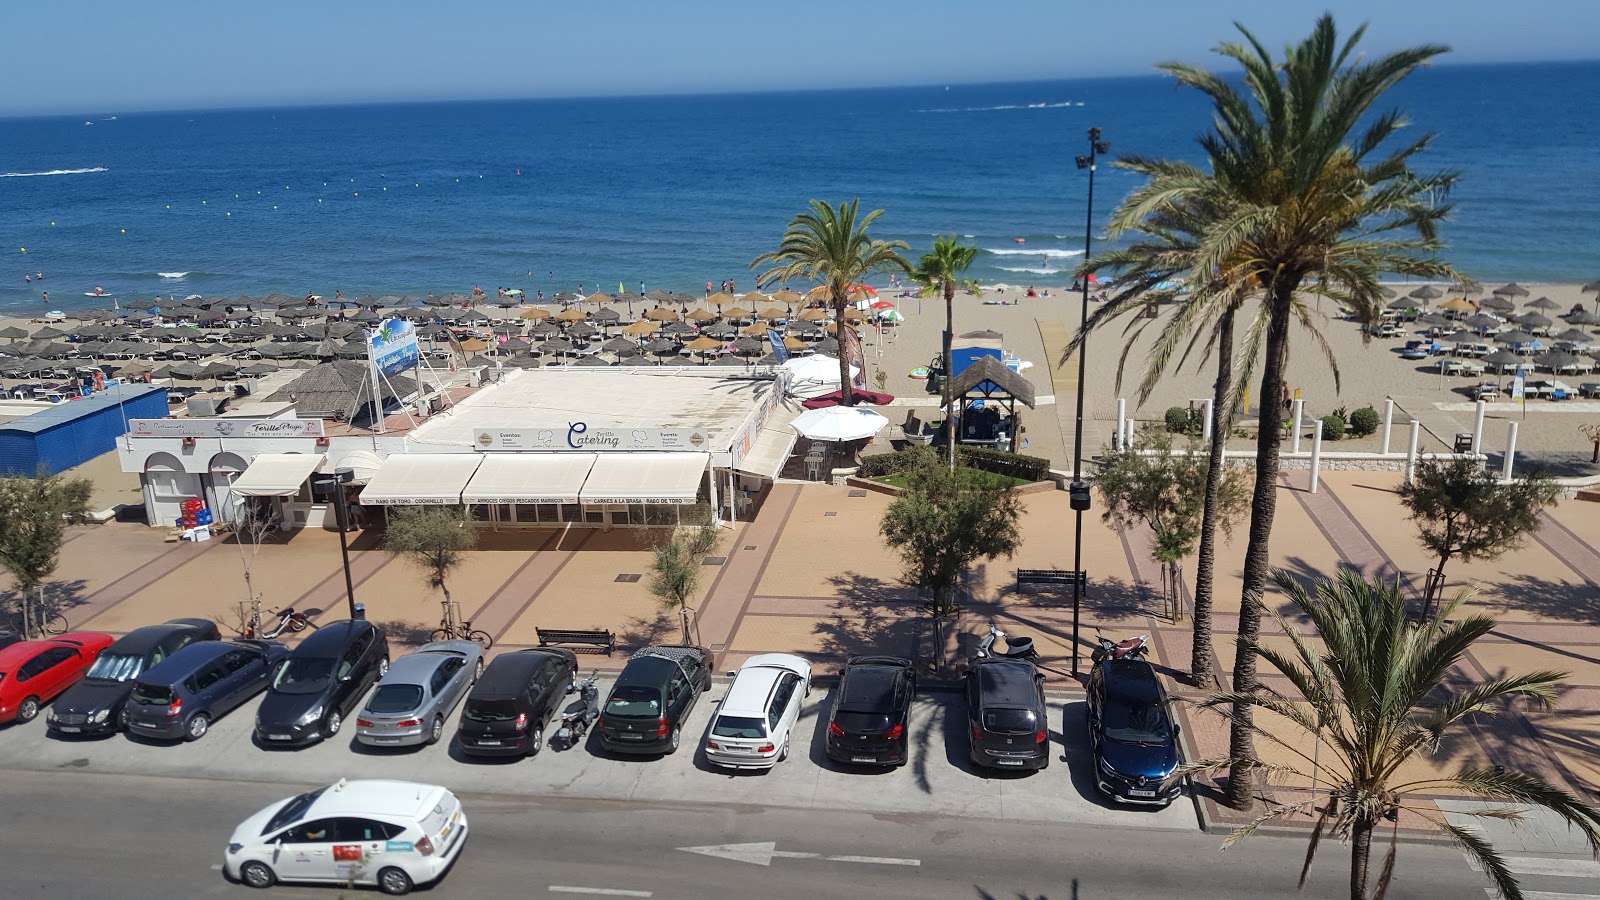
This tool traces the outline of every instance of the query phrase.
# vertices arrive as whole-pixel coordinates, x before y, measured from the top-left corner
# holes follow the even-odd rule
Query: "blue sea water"
[[[534,290],[699,289],[731,277],[740,292],[756,286],[748,261],[775,247],[786,223],[810,198],[860,198],[865,207],[886,209],[873,232],[923,251],[934,233],[958,233],[983,249],[971,275],[986,283],[1061,284],[1083,251],[1086,177],[1073,166],[1089,126],[1099,126],[1117,153],[1196,158],[1194,137],[1210,125],[1204,98],[1154,77],[753,95],[490,102],[139,114],[99,111],[83,116],[0,120],[0,248],[11,262],[0,270],[0,310],[38,312],[46,289],[53,309],[105,304],[82,295],[98,285],[124,299],[170,294],[419,294],[513,287]],[[1600,63],[1429,68],[1392,92],[1420,132],[1439,133],[1420,167],[1460,171],[1454,218],[1444,229],[1450,261],[1484,281],[1586,281],[1600,277]],[[1137,181],[1104,165],[1096,180],[1096,223]],[[24,283],[24,272],[45,272],[44,284]]]

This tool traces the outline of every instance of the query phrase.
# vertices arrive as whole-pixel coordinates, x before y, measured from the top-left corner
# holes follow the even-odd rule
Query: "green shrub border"
[[[961,447],[957,453],[961,464],[979,470],[1023,479],[1031,483],[1048,479],[1050,462],[1042,458],[977,447]],[[898,452],[868,456],[862,460],[858,473],[860,477],[869,478],[901,474],[916,467],[924,459],[948,460],[946,454],[941,450],[924,446],[914,446]]]

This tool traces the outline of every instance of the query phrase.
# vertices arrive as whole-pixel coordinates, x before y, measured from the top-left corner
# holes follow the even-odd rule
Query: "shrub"
[[[1191,417],[1190,412],[1187,408],[1174,406],[1167,409],[1164,415],[1164,422],[1167,432],[1182,434],[1189,433],[1191,426]]]
[[[1371,406],[1356,409],[1350,416],[1349,423],[1351,434],[1356,437],[1362,437],[1373,434],[1379,428],[1380,420],[1378,412]]]
[[[1044,480],[1048,477],[1049,461],[1042,458],[984,448],[963,446],[958,450],[959,465],[982,471],[1024,479],[1031,482]],[[858,472],[859,477],[873,478],[906,473],[919,467],[926,460],[948,461],[944,453],[927,446],[914,445],[898,452],[868,456],[862,459]]]
[[[1346,426],[1344,418],[1336,415],[1328,415],[1322,417],[1324,439],[1332,441],[1340,440],[1344,435]]]
[[[913,445],[899,452],[872,455],[862,458],[857,475],[864,477],[879,477],[904,473],[916,468],[926,460],[942,458],[933,448],[922,445]]]

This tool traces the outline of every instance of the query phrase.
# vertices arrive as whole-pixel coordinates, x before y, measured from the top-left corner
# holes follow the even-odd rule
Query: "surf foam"
[[[96,173],[101,173],[109,170],[105,167],[95,167],[91,168],[65,169],[34,172],[14,172],[0,173],[0,177],[34,177],[64,175]]]
[[[983,248],[986,252],[1003,256],[1040,256],[1061,257],[1080,256],[1084,253],[1082,249],[1077,250],[1054,248],[1035,247],[1037,248]]]

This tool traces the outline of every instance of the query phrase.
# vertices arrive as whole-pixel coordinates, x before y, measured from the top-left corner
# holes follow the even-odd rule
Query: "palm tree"
[[[1247,44],[1223,43],[1216,51],[1243,66],[1245,93],[1220,76],[1191,65],[1168,63],[1158,67],[1213,100],[1215,130],[1198,138],[1211,170],[1141,159],[1154,175],[1122,204],[1123,216],[1149,219],[1159,235],[1171,222],[1162,216],[1205,218],[1189,251],[1164,260],[1170,269],[1184,271],[1187,285],[1204,289],[1178,312],[1168,330],[1209,323],[1225,309],[1258,299],[1239,358],[1256,360],[1253,348],[1262,346],[1259,420],[1251,519],[1245,559],[1233,691],[1242,697],[1257,688],[1255,644],[1260,628],[1259,603],[1269,575],[1269,545],[1275,510],[1282,414],[1279,404],[1290,350],[1290,324],[1315,325],[1303,291],[1309,289],[1352,308],[1365,324],[1382,305],[1378,276],[1385,273],[1459,281],[1453,268],[1432,256],[1441,246],[1436,227],[1450,209],[1443,199],[1456,180],[1452,173],[1418,175],[1408,165],[1434,139],[1430,134],[1379,153],[1407,122],[1398,111],[1373,112],[1385,92],[1447,47],[1427,44],[1366,61],[1355,54],[1364,26],[1341,44],[1332,17],[1324,14],[1304,41],[1287,48],[1280,63],[1241,25]],[[1252,756],[1251,706],[1241,703],[1234,713],[1229,756],[1241,760]],[[1235,767],[1228,780],[1227,802],[1238,809],[1249,806],[1253,794],[1247,767]],[[1137,272],[1118,291],[1148,290],[1160,282]],[[1333,362],[1328,344],[1318,338],[1319,348]],[[1237,379],[1231,395],[1242,394],[1244,379]]]
[[[1497,627],[1492,617],[1474,613],[1449,622],[1468,596],[1464,593],[1441,609],[1438,618],[1419,624],[1408,621],[1405,600],[1395,580],[1367,582],[1358,572],[1344,568],[1335,580],[1318,583],[1314,593],[1283,571],[1273,573],[1278,587],[1316,629],[1320,650],[1281,613],[1267,608],[1291,639],[1292,651],[1254,645],[1253,649],[1295,687],[1298,699],[1274,691],[1215,693],[1204,705],[1232,705],[1234,710],[1261,707],[1304,732],[1303,736],[1273,733],[1246,722],[1253,733],[1300,762],[1271,766],[1254,759],[1196,762],[1184,768],[1193,771],[1238,764],[1302,776],[1306,764],[1319,769],[1327,789],[1298,802],[1277,806],[1231,834],[1224,847],[1242,839],[1273,818],[1309,811],[1317,817],[1299,880],[1303,886],[1323,832],[1351,841],[1351,900],[1367,900],[1372,837],[1381,820],[1403,810],[1442,832],[1491,878],[1500,897],[1521,900],[1518,881],[1480,832],[1451,823],[1430,802],[1407,799],[1431,793],[1462,793],[1492,800],[1538,805],[1552,811],[1584,835],[1595,851],[1600,852],[1600,810],[1532,774],[1495,768],[1413,778],[1414,766],[1475,715],[1492,715],[1501,700],[1518,697],[1547,708],[1566,673],[1542,671],[1464,684],[1460,664],[1474,641]],[[1393,836],[1373,893],[1382,898],[1394,871],[1397,848]],[[1489,818],[1520,820],[1515,808],[1486,808],[1467,814]],[[1327,742],[1327,753],[1311,755],[1304,748],[1308,738]]]
[[[950,458],[950,468],[955,469],[956,443],[954,433],[953,399],[951,394],[952,376],[951,364],[953,329],[953,302],[958,286],[978,292],[977,282],[961,278],[974,260],[978,251],[977,247],[962,245],[954,235],[935,237],[930,251],[921,258],[918,268],[909,277],[920,286],[919,297],[943,296],[946,309],[946,326],[944,330],[942,349],[945,370],[942,385],[942,403],[945,414],[945,442]]]
[[[853,387],[849,372],[850,360],[843,330],[848,327],[845,318],[851,287],[860,283],[871,274],[893,272],[910,275],[910,265],[896,252],[910,249],[904,241],[874,241],[867,233],[868,226],[884,213],[882,209],[874,210],[857,220],[858,197],[835,208],[826,202],[814,199],[809,202],[810,211],[796,215],[789,224],[778,250],[761,255],[750,263],[751,270],[767,264],[774,267],[758,275],[758,286],[767,286],[775,282],[785,283],[792,278],[803,278],[820,282],[826,286],[833,306],[840,344],[841,396],[843,406],[853,405]]]

